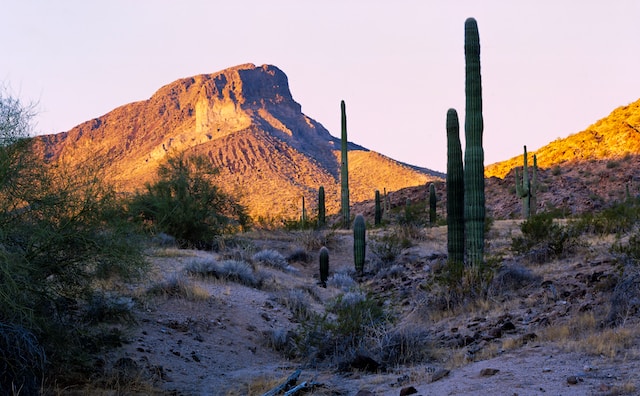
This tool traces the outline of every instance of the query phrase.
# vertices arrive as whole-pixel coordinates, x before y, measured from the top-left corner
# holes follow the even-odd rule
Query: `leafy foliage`
[[[139,193],[130,201],[129,208],[131,214],[151,231],[166,233],[175,237],[180,247],[211,248],[216,237],[222,234],[241,230],[248,226],[249,220],[246,209],[212,183],[210,178],[217,173],[205,156],[188,156],[183,153],[175,153],[168,156],[167,160],[158,170],[158,180],[153,184],[147,184],[145,192]]]
[[[28,136],[30,118],[33,114],[30,107],[22,107],[19,101],[0,95],[0,228],[0,326],[7,330],[6,335],[23,348],[29,356],[46,356],[48,367],[66,371],[67,378],[85,362],[88,355],[103,345],[83,314],[99,281],[119,276],[130,277],[139,274],[146,264],[143,258],[136,235],[120,214],[118,200],[112,189],[100,182],[99,163],[75,165],[73,169],[62,163],[50,167],[34,154],[33,142]],[[11,355],[21,348],[3,349],[3,364],[10,364],[12,374],[28,373],[44,376],[43,358],[23,359]],[[0,393],[10,393],[9,386],[32,386],[19,378],[13,378],[12,385],[5,376],[0,384]],[[34,389],[23,388],[23,392],[34,393]],[[34,383],[41,384],[41,376]]]

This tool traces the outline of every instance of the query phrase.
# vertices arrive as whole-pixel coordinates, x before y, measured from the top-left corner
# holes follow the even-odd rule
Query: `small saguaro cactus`
[[[318,228],[321,228],[325,226],[326,222],[326,217],[325,198],[325,194],[324,187],[320,185],[318,192]]]
[[[534,154],[533,161],[534,161],[531,180],[529,180],[528,169],[528,158],[526,145],[524,147],[522,176],[521,178],[517,167],[515,171],[516,181],[516,193],[522,200],[522,210],[523,218],[528,219],[531,215],[536,213],[538,184],[537,181],[537,159]]]
[[[382,216],[381,198],[379,190],[375,190],[375,205],[374,224],[375,226],[379,226],[381,224]]]
[[[431,182],[429,189],[429,221],[431,226],[435,225],[436,221],[436,212],[437,198],[435,184]]]
[[[304,228],[306,225],[306,213],[305,202],[305,198],[306,197],[302,196],[302,202],[301,221],[301,226]]]
[[[324,245],[319,251],[319,265],[320,279],[320,283],[322,287],[326,287],[327,279],[328,281],[329,267],[329,251]]]
[[[466,144],[464,162],[464,191],[465,244],[468,262],[471,267],[478,268],[482,267],[484,263],[484,247],[485,207],[484,153],[482,144],[483,136],[482,91],[480,64],[480,45],[477,22],[472,18],[468,18],[465,22],[465,94],[466,98],[465,119],[465,140]]]
[[[341,102],[341,202],[342,224],[343,228],[347,229],[349,227],[350,219],[349,196],[348,173],[348,149],[347,130],[346,109],[344,99]]]
[[[461,144],[459,134],[459,123],[457,113],[455,109],[448,109],[446,120],[447,140],[447,171],[446,178],[447,200],[447,220],[448,260],[452,263],[462,264],[464,259],[464,180]]]
[[[365,220],[362,214],[358,214],[355,218],[353,223],[354,241],[354,261],[355,269],[357,273],[362,274],[364,270],[365,257],[366,245],[366,227]]]

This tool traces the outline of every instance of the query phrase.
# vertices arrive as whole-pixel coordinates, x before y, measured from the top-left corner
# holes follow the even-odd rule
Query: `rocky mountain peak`
[[[287,75],[275,66],[244,64],[213,73],[179,79],[162,87],[148,99],[121,106],[104,115],[85,122],[67,132],[38,137],[42,152],[51,162],[62,161],[71,164],[82,161],[100,161],[106,177],[127,191],[139,189],[154,178],[157,167],[172,149],[206,155],[221,172],[216,182],[225,190],[240,197],[254,217],[290,217],[299,215],[299,202],[304,195],[311,209],[316,199],[319,186],[324,185],[328,211],[337,209],[339,182],[339,139],[333,136],[319,123],[303,114],[300,105],[291,96]],[[440,174],[402,164],[350,142],[350,179],[352,199],[356,202],[373,196],[376,189],[391,191],[441,178]],[[336,103],[336,118],[340,115]]]

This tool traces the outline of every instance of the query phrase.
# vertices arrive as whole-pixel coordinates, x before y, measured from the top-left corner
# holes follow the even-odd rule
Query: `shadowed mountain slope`
[[[180,79],[159,89],[150,99],[121,106],[102,116],[83,123],[66,132],[38,137],[42,153],[52,162],[61,161],[70,164],[97,160],[109,181],[113,181],[123,191],[132,191],[143,187],[145,182],[153,181],[158,166],[169,152],[173,150],[205,154],[221,170],[214,182],[226,191],[237,196],[255,219],[290,218],[300,216],[301,196],[305,196],[309,213],[314,214],[318,186],[325,186],[327,211],[336,211],[339,204],[340,141],[329,133],[322,125],[302,113],[300,104],[293,100],[286,75],[275,66],[245,64],[214,73]],[[393,191],[404,187],[420,185],[443,177],[439,173],[406,165],[350,142],[349,147],[351,201],[355,202],[372,197],[375,189]]]

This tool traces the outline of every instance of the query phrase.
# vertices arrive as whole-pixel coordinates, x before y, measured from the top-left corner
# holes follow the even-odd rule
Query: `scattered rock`
[[[567,383],[571,385],[575,385],[578,384],[579,380],[579,378],[575,376],[572,375],[572,376],[567,377]]]
[[[497,373],[501,370],[493,368],[492,368],[483,368],[480,372],[480,376],[486,377],[495,375]]]
[[[450,372],[450,370],[446,369],[440,369],[438,370],[432,374],[430,383],[431,382],[435,382],[443,378],[448,376]]]
[[[370,357],[361,354],[357,354],[352,360],[340,364],[338,370],[341,371],[350,371],[351,369],[363,371],[373,373],[377,372],[381,369],[381,365],[376,361]]]
[[[372,392],[368,390],[359,390],[356,394],[355,396],[374,396],[376,395]]]
[[[399,396],[406,396],[418,393],[418,392],[415,387],[411,386],[401,389]]]

